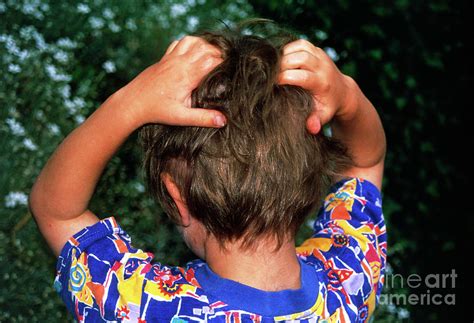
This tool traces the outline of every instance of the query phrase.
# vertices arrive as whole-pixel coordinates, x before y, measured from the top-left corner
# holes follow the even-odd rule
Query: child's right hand
[[[281,60],[281,71],[279,77],[279,83],[300,86],[310,91],[313,95],[315,106],[315,110],[309,117],[307,121],[307,128],[310,133],[316,134],[320,131],[322,126],[330,121],[333,117],[351,117],[347,115],[354,113],[353,108],[355,99],[357,95],[357,86],[354,86],[355,82],[349,77],[343,74],[336,66],[329,56],[320,48],[305,40],[300,39],[286,45],[283,50],[283,56]]]
[[[222,127],[226,121],[223,114],[215,110],[191,108],[191,93],[198,85],[201,80],[205,76],[222,61],[220,50],[198,37],[187,36],[178,41],[174,41],[168,48],[165,54],[159,62],[147,68],[128,84],[117,92],[113,96],[122,107],[127,107],[127,113],[133,120],[137,127],[147,123],[158,123],[170,125],[216,127]]]

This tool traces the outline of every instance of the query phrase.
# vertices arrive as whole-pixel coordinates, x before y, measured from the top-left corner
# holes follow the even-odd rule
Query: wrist
[[[346,121],[354,118],[357,113],[357,111],[361,105],[361,91],[359,87],[353,78],[343,74],[345,87],[346,89],[346,94],[343,99],[342,103],[335,116],[337,119]]]
[[[123,88],[122,88],[111,95],[103,104],[103,109],[109,110],[115,115],[120,118],[122,122],[124,127],[129,129],[131,133],[132,132],[140,127],[145,124],[141,115],[140,110],[135,101],[129,99],[129,97]]]

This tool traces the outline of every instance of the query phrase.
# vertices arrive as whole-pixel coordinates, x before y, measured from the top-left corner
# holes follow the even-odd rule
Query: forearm
[[[58,220],[69,220],[79,216],[87,210],[89,201],[102,172],[109,160],[125,140],[137,127],[131,114],[115,94],[110,98],[98,109],[79,127],[70,134],[57,149],[40,174],[32,190],[30,197],[30,204],[32,211],[36,217],[46,217]]]
[[[345,107],[340,114],[336,114],[331,125],[334,137],[342,141],[347,147],[352,159],[354,168],[368,169],[379,165],[383,165],[386,149],[386,142],[384,130],[378,114],[375,108],[362,92],[358,86],[351,78],[347,77],[347,81],[349,82],[352,94],[348,99]]]

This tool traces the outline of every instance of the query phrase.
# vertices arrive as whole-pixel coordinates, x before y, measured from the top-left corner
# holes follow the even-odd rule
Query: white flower
[[[12,36],[4,34],[0,34],[0,42],[5,42],[10,38],[12,38]]]
[[[176,17],[184,15],[187,11],[187,7],[182,4],[173,4],[171,7],[171,17],[176,18]]]
[[[121,27],[114,22],[110,22],[108,25],[109,29],[113,32],[116,33],[120,32],[121,28]]]
[[[15,41],[12,36],[8,35],[2,35],[2,38],[1,36],[0,41],[4,42],[6,46],[7,51],[12,54],[16,56],[20,55],[20,49],[17,45]]]
[[[126,24],[126,28],[133,31],[137,29],[137,26],[134,20],[132,19],[127,19]]]
[[[332,137],[333,135],[332,129],[330,125],[331,124],[327,124],[323,126],[323,131],[324,135],[328,137]]]
[[[32,39],[33,35],[33,34],[36,30],[33,26],[27,25],[29,26],[25,26],[20,29],[20,35],[23,39],[28,40]]]
[[[26,206],[28,202],[28,198],[26,194],[22,192],[10,192],[5,198],[5,206],[8,208],[13,208],[17,206],[17,205]]]
[[[34,39],[35,43],[36,43],[36,47],[41,51],[45,51],[46,50],[48,46],[44,39],[44,36],[38,32],[36,28],[33,26],[25,26],[20,29],[20,35],[23,39],[28,40]]]
[[[58,82],[63,81],[68,82],[71,80],[71,76],[58,72],[58,70],[54,65],[48,64],[45,67],[47,73],[49,77],[53,80]]]
[[[227,7],[227,10],[230,12],[235,13],[239,11],[238,7],[235,3],[231,2]]]
[[[67,84],[62,87],[61,87],[59,91],[60,91],[61,96],[65,99],[71,98],[70,97],[71,93],[71,89],[70,85]]]
[[[56,135],[60,133],[60,129],[58,125],[54,124],[48,124],[47,126],[50,132],[54,135]]]
[[[77,111],[78,109],[72,100],[68,99],[66,99],[65,101],[64,99],[64,104],[69,113],[69,114],[74,115]]]
[[[339,56],[334,48],[329,47],[325,47],[324,50],[329,57],[334,61],[337,61],[339,58]]]
[[[389,303],[387,306],[387,310],[391,313],[394,314],[392,313],[397,313],[397,308],[393,303]]]
[[[43,111],[42,110],[38,110],[35,112],[35,116],[37,120],[43,120],[45,119],[45,115]]]
[[[45,3],[44,3],[40,5],[40,9],[43,11],[48,11],[50,8],[49,4]]]
[[[96,29],[100,29],[104,27],[105,23],[103,19],[98,17],[90,17],[89,20],[89,22],[92,28]]]
[[[80,13],[86,14],[90,12],[91,11],[89,6],[87,4],[81,3],[77,5],[77,11]]]
[[[40,2],[36,0],[25,0],[21,9],[22,12],[27,15],[31,15],[36,18],[40,20],[44,18],[43,12],[39,10],[40,8]]]
[[[66,108],[70,114],[71,115],[76,115],[85,105],[86,104],[84,99],[82,98],[76,97],[72,100],[68,99],[64,100],[64,103]]]
[[[12,73],[16,74],[20,72],[21,72],[21,67],[19,65],[15,64],[9,64],[8,67],[8,71]]]
[[[58,61],[62,63],[67,63],[69,59],[69,57],[67,53],[64,51],[60,50],[56,52],[53,57]]]
[[[410,313],[407,309],[403,308],[399,308],[397,312],[399,320],[400,319],[408,319],[410,317]]]
[[[83,123],[85,121],[85,117],[81,115],[77,115],[76,117],[75,115],[75,120],[78,125]]]
[[[12,118],[8,118],[7,117],[6,122],[10,129],[13,135],[22,136],[25,134],[25,130],[24,128],[19,122]]]
[[[322,41],[327,39],[328,38],[328,34],[322,30],[316,30],[315,32],[315,36],[320,40]]]
[[[84,108],[86,104],[84,99],[80,97],[75,97],[73,101],[74,101],[74,104],[80,108]]]
[[[133,183],[135,184],[133,185],[135,190],[140,193],[143,193],[145,190],[145,188],[143,184],[139,182],[135,182],[137,183]]]
[[[45,41],[43,36],[37,32],[33,34],[33,38],[34,38],[36,43],[36,47],[41,51],[43,51],[47,49],[47,45]]]
[[[187,26],[189,30],[194,30],[197,26],[199,23],[199,19],[195,16],[191,16],[187,18]]]
[[[37,150],[38,147],[37,146],[30,138],[25,138],[23,141],[23,145],[29,150],[33,151]]]
[[[248,28],[244,28],[242,31],[243,34],[246,35],[252,35],[253,33],[253,31],[252,30]],[[229,20],[225,19],[223,21],[226,25],[231,26],[232,26],[232,24]]]
[[[20,61],[23,61],[30,57],[30,52],[27,50],[20,50],[22,51],[18,52],[18,55],[17,55]]]
[[[104,62],[102,66],[107,73],[114,73],[116,70],[116,66],[113,61],[107,60],[109,61]]]
[[[102,13],[103,16],[108,19],[113,19],[115,16],[114,12],[109,8],[105,8]]]
[[[57,41],[57,45],[60,47],[62,47],[68,49],[73,49],[77,47],[77,43],[73,41],[69,38],[61,38]]]

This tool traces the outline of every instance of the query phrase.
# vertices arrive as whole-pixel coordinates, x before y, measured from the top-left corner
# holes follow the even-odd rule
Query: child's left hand
[[[317,134],[323,125],[327,123],[334,117],[342,116],[350,110],[355,93],[353,85],[354,81],[339,70],[331,59],[322,49],[305,40],[300,39],[286,45],[283,50],[283,56],[281,60],[281,71],[279,77],[279,83],[300,86],[310,91],[313,95],[315,106],[315,111],[308,117],[306,126],[309,132],[313,134]]]

